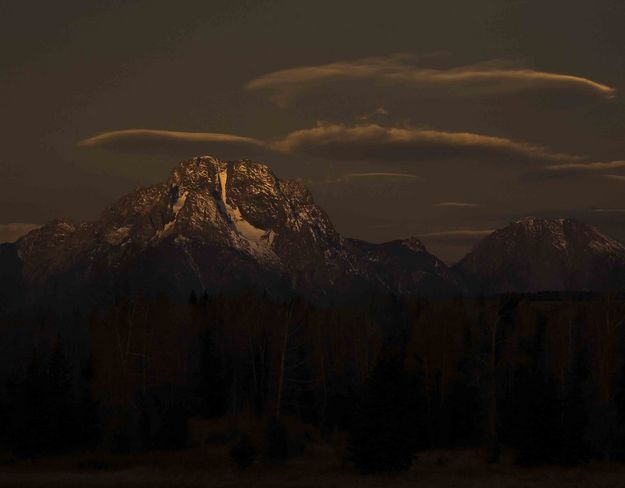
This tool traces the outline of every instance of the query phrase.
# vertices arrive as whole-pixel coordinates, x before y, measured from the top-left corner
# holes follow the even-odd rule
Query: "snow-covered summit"
[[[98,220],[86,223],[56,222],[30,234],[17,243],[24,264],[24,274],[30,282],[45,283],[55,276],[75,274],[75,282],[86,284],[99,280],[99,287],[109,280],[114,287],[175,287],[183,294],[192,289],[218,289],[249,286],[266,289],[290,289],[323,296],[338,288],[351,292],[374,288],[393,293],[411,293],[423,291],[430,275],[435,275],[440,288],[455,286],[444,264],[429,254],[417,238],[380,245],[371,245],[344,238],[338,234],[326,213],[317,205],[308,189],[298,181],[279,179],[267,165],[246,161],[223,161],[206,155],[177,163],[166,182],[129,193],[107,208]]]

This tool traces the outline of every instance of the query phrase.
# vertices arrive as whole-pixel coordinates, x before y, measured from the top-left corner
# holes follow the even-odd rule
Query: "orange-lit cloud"
[[[336,161],[419,161],[453,159],[550,162],[577,161],[577,157],[551,152],[539,146],[503,138],[471,133],[449,132],[412,128],[390,127],[370,123],[360,125],[348,126],[341,124],[320,124],[316,127],[291,132],[281,139],[271,142],[231,134],[134,129],[105,132],[79,142],[79,146],[103,148],[122,151],[150,153],[172,152],[181,157],[189,155],[212,154],[222,158],[225,153],[237,158],[277,152],[298,155],[304,154]],[[413,174],[390,172],[370,172],[343,175],[343,179],[374,177],[418,178]]]
[[[29,232],[42,226],[38,224],[26,223],[9,223],[7,224],[0,224],[0,243],[7,242],[13,242]]]
[[[253,145],[262,145],[262,142],[252,138],[230,134],[199,132],[187,132],[164,130],[142,129],[126,129],[100,133],[101,134],[80,141],[79,145],[84,146],[105,146],[112,143],[119,143],[126,140],[134,142],[138,140],[153,141],[167,140],[193,142],[235,142]]]
[[[422,234],[420,235],[423,237],[449,238],[453,239],[462,238],[479,238],[484,237],[494,232],[494,229],[454,229],[450,230],[447,230]]]
[[[354,178],[401,178],[416,179],[420,179],[417,175],[406,173],[382,172],[371,172],[367,173],[349,173],[342,176],[347,179]]]
[[[617,160],[618,161],[602,162],[578,163],[567,163],[551,165],[545,167],[546,170],[556,172],[591,172],[608,170],[613,169],[625,168],[625,161]]]
[[[497,92],[515,92],[534,89],[553,89],[561,93],[565,91],[582,92],[604,98],[613,98],[617,91],[611,87],[581,76],[555,73],[524,68],[511,67],[499,62],[492,62],[446,69],[435,69],[416,66],[411,56],[403,55],[393,56],[372,58],[293,68],[268,73],[247,83],[245,87],[249,90],[266,91],[273,102],[281,106],[285,106],[302,91],[335,81],[371,81],[392,86],[420,87],[433,86],[452,88],[462,88],[462,93],[466,95],[469,88]]]
[[[482,205],[474,203],[462,202],[441,202],[436,204],[435,205],[435,206],[440,207],[447,207],[468,208],[472,208],[481,207]]]
[[[313,185],[319,185],[350,182],[355,181],[378,181],[382,180],[403,181],[416,181],[420,182],[424,179],[417,175],[409,173],[391,172],[364,172],[360,173],[348,173],[326,179],[310,180],[306,183]]]
[[[551,152],[541,147],[508,139],[471,133],[448,132],[411,128],[385,127],[375,124],[348,126],[340,124],[323,124],[313,128],[295,131],[271,145],[275,150],[288,153],[303,153],[314,156],[334,160],[357,161],[419,161],[449,159],[460,159],[510,161],[532,161],[551,162],[576,160],[576,157]]]
[[[614,180],[621,181],[625,182],[625,175],[624,175],[605,174],[604,173],[603,177]]]
[[[595,208],[590,211],[597,213],[625,213],[625,208]]]
[[[221,157],[240,157],[256,156],[264,146],[263,142],[253,138],[230,134],[206,132],[188,132],[164,130],[142,129],[126,129],[104,132],[83,140],[78,143],[80,147],[93,148],[102,148],[115,151],[132,152],[147,154],[170,154],[179,157],[194,156],[200,154],[210,154]]]

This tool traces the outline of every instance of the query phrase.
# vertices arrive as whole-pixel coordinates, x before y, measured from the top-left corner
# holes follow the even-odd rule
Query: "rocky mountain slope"
[[[512,292],[563,291],[608,291],[625,289],[625,245],[604,235],[596,228],[572,219],[541,219],[529,217],[514,222],[484,238],[473,250],[454,267],[455,271],[470,281],[477,290],[493,293]]]
[[[306,187],[299,182],[279,180],[267,166],[246,161],[222,161],[209,157],[200,157],[177,164],[167,182],[135,191],[123,197],[103,212],[98,220],[85,223],[56,220],[26,235],[14,244],[21,280],[27,289],[60,299],[68,299],[78,293],[96,302],[128,294],[171,294],[184,298],[193,290],[214,292],[246,288],[261,289],[273,294],[298,293],[316,299],[350,296],[371,291],[404,294],[454,293],[460,287],[459,282],[444,263],[430,254],[418,240],[412,239],[377,245],[344,238],[337,233],[325,212],[316,204]],[[12,256],[8,248],[3,254]]]
[[[184,300],[193,290],[197,293],[253,289],[280,296],[296,293],[313,300],[337,300],[361,297],[369,293],[436,296],[465,293],[625,290],[625,245],[576,220],[524,218],[484,238],[463,260],[451,269],[430,253],[416,237],[377,244],[342,237],[302,183],[278,179],[266,165],[243,161],[220,161],[207,155],[178,163],[165,183],[138,189],[119,199],[95,221],[78,223],[60,218],[26,235],[15,243],[0,245],[0,312],[25,299],[27,303],[36,301],[106,303],[125,296],[166,294]]]

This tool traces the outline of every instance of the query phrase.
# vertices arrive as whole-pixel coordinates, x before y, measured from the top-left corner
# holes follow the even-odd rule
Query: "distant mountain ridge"
[[[416,237],[376,244],[340,236],[325,212],[316,204],[307,188],[299,182],[278,179],[267,165],[245,161],[222,161],[205,155],[178,163],[166,182],[131,192],[106,209],[96,221],[79,223],[59,218],[0,249],[0,307],[5,307],[21,293],[33,300],[71,300],[79,298],[100,304],[121,296],[166,294],[185,299],[191,291],[215,293],[254,288],[273,295],[299,294],[314,300],[334,300],[377,293],[430,296],[486,293],[556,291],[605,291],[625,288],[625,246],[592,227],[570,219],[520,219],[484,238],[465,258],[452,268],[428,252]]]
[[[479,242],[470,253],[454,266],[455,271],[472,282],[472,287],[488,293],[558,291],[604,291],[623,290],[625,286],[625,245],[603,234],[596,228],[573,219],[543,219],[528,217],[513,222],[505,228],[497,230]]]

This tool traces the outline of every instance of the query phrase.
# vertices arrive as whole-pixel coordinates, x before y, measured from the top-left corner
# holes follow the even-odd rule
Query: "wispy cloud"
[[[552,162],[577,160],[575,156],[555,153],[539,146],[503,138],[471,133],[449,132],[412,128],[386,127],[375,124],[348,126],[341,124],[319,124],[317,127],[295,131],[271,145],[276,150],[289,153],[303,153],[314,156],[335,160],[357,161],[362,160],[387,162],[394,161],[417,161],[451,159],[463,159],[507,161],[529,161]]]
[[[468,208],[472,208],[481,207],[482,205],[480,204],[464,202],[441,202],[434,205],[437,207],[447,207]]]
[[[450,159],[512,161],[533,161],[549,163],[577,161],[578,157],[553,152],[539,146],[504,138],[466,132],[450,132],[404,127],[389,127],[371,123],[349,126],[341,124],[328,124],[320,123],[315,127],[294,131],[277,140],[268,141],[232,134],[204,132],[188,132],[146,129],[129,129],[104,132],[80,141],[79,146],[83,147],[152,154],[171,153],[181,157],[189,155],[209,154],[221,157],[263,157],[275,152],[319,157],[337,161],[370,161],[375,162],[443,160]],[[382,172],[344,174],[345,178],[383,177],[406,178],[418,178],[410,173]]]
[[[625,161],[621,160],[615,160],[617,161],[601,162],[579,163],[566,163],[550,165],[545,167],[545,170],[555,172],[592,172],[613,169],[625,168]]]
[[[435,69],[417,66],[413,56],[401,54],[391,56],[370,58],[291,68],[268,73],[249,82],[244,86],[249,90],[260,90],[268,92],[271,100],[281,106],[285,106],[299,93],[313,87],[336,81],[351,81],[366,80],[393,86],[421,87],[428,86],[436,86],[462,88],[462,93],[466,94],[468,87],[500,93],[537,89],[553,89],[561,93],[565,91],[581,92],[604,98],[613,98],[617,92],[614,88],[587,78],[570,74],[563,74],[524,68],[512,67],[507,63],[495,61],[446,69]]]
[[[624,181],[625,183],[625,175],[624,175],[605,174],[604,173],[603,177],[610,179],[620,181]]]
[[[8,223],[6,224],[0,224],[0,243],[7,242],[13,242],[29,232],[42,226],[38,224],[28,223]]]
[[[494,229],[449,229],[451,230],[446,230],[421,234],[422,237],[451,238],[449,239],[468,238],[479,238],[484,237],[494,232]]]
[[[417,175],[409,173],[389,172],[364,172],[360,173],[348,173],[324,179],[316,180],[310,180],[306,183],[313,185],[318,185],[340,183],[344,183],[352,181],[364,180],[383,181],[391,180],[394,181],[402,180],[413,181],[423,181],[423,178]]]
[[[124,141],[130,141],[134,142],[139,140],[150,141],[165,140],[193,142],[240,142],[252,145],[263,145],[263,142],[252,138],[236,135],[219,133],[197,132],[188,132],[164,130],[144,129],[127,129],[101,133],[89,138],[80,141],[78,145],[85,146],[105,146],[112,143],[118,143]]]
[[[401,178],[416,179],[420,179],[420,177],[416,175],[407,173],[381,172],[370,172],[368,173],[349,173],[342,176],[345,178],[351,179],[354,178]]]
[[[593,212],[600,213],[625,213],[625,208],[595,208],[590,210]]]
[[[80,141],[78,145],[85,148],[100,148],[113,151],[146,154],[165,154],[180,157],[192,156],[200,154],[209,154],[222,157],[242,157],[255,156],[261,151],[265,150],[265,143],[260,140],[239,135],[208,132],[191,132],[138,128],[104,132]]]
[[[356,120],[363,121],[368,121],[375,118],[387,116],[389,114],[388,110],[381,106],[374,110],[374,111],[363,114],[356,116]]]

